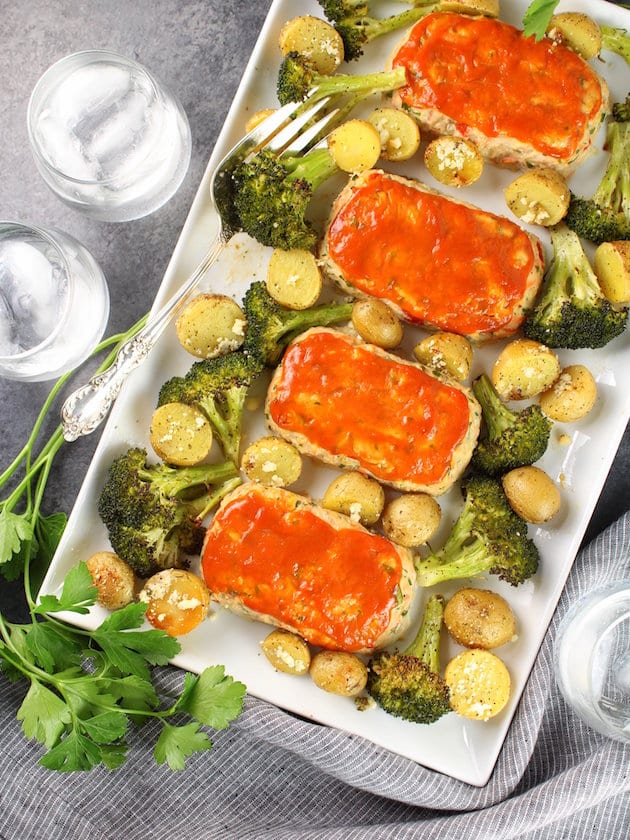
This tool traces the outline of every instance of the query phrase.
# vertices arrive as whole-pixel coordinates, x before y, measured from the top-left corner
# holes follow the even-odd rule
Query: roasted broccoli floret
[[[317,234],[306,215],[312,196],[317,187],[339,170],[327,148],[315,148],[302,155],[278,155],[267,149],[258,152],[237,167],[233,174],[233,203],[241,228],[263,245],[289,250],[293,248],[313,249],[317,241]]]
[[[577,234],[562,223],[550,229],[553,252],[553,258],[545,273],[541,289],[532,309],[526,318],[523,328],[525,336],[554,348],[601,348],[624,331],[627,319],[627,309],[614,307],[604,296]]]
[[[346,61],[357,59],[362,55],[365,45],[377,38],[402,28],[411,26],[420,19],[439,7],[439,3],[435,2],[418,3],[412,8],[385,18],[376,18],[369,14],[369,3],[355,0],[319,0],[326,16],[333,24],[342,38],[344,45],[344,57]]]
[[[406,72],[404,67],[398,67],[391,70],[360,75],[344,74],[325,75],[317,72],[309,63],[305,57],[296,52],[289,52],[280,65],[277,82],[277,96],[282,105],[292,102],[301,102],[312,91],[317,88],[310,101],[314,101],[329,96],[338,97],[351,94],[364,98],[375,93],[385,93],[401,87],[406,83]]]
[[[162,569],[186,566],[186,555],[200,552],[205,531],[201,520],[227,492],[239,484],[238,472],[233,463],[207,464],[182,468],[171,467],[162,463],[148,464],[146,449],[132,448],[112,462],[98,500],[98,512],[107,530],[113,550],[132,567],[140,577],[148,577]]]
[[[510,506],[499,479],[487,476],[471,475],[462,482],[464,504],[460,514],[443,547],[417,563],[418,584],[425,587],[455,579],[473,577],[488,573],[495,574],[512,585],[517,585],[525,581],[536,572],[539,560],[538,550],[527,534],[527,524]]]
[[[250,285],[245,295],[243,306],[247,321],[247,329],[243,349],[266,365],[272,366],[277,363],[289,342],[308,328],[319,326],[327,326],[349,320],[351,316],[353,303],[347,302],[333,302],[321,304],[302,310],[291,310],[280,305],[271,297],[263,281],[256,281]]]
[[[519,411],[513,411],[502,401],[488,376],[482,373],[473,383],[473,391],[481,406],[485,428],[485,435],[480,438],[473,453],[471,464],[475,470],[491,476],[500,475],[514,468],[532,464],[543,456],[547,448],[552,424],[551,420],[546,417],[538,405],[531,405]]]
[[[401,653],[378,652],[369,662],[367,688],[368,692],[387,713],[419,724],[431,724],[450,711],[449,688],[440,674],[439,652],[440,634],[443,620],[444,600],[442,596],[433,594],[428,599],[419,631],[413,643]]]
[[[620,56],[630,65],[630,36],[627,31],[621,28],[617,28],[601,24],[600,28],[602,40],[601,48],[610,51],[614,52]]]
[[[609,241],[630,240],[630,93],[624,103],[617,103],[613,106],[612,114],[607,126],[606,147],[609,153],[608,163],[603,176],[595,192],[590,199],[572,195],[565,221],[568,226],[580,236],[597,244]]]
[[[251,384],[264,368],[258,358],[240,350],[213,358],[196,362],[184,377],[175,377],[165,382],[160,391],[157,405],[178,402],[196,406],[206,415],[212,425],[225,457],[238,464],[241,434],[242,416],[246,397]]]

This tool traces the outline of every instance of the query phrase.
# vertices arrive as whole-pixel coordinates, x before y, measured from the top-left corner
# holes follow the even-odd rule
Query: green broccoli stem
[[[304,331],[312,327],[323,327],[335,324],[351,318],[353,306],[352,302],[345,303],[333,302],[313,307],[306,310],[296,310],[287,317],[283,324],[283,332],[280,340],[283,347]]]
[[[472,383],[473,391],[481,406],[484,422],[490,439],[496,439],[514,424],[515,418],[514,414],[503,402],[495,390],[489,377],[484,372]]]
[[[339,171],[339,169],[330,152],[327,148],[315,148],[300,156],[283,155],[279,160],[288,173],[287,180],[292,181],[302,180],[307,182],[313,191]]]
[[[186,503],[187,510],[191,513],[201,522],[220,502],[227,494],[242,484],[240,476],[237,475],[225,481],[210,493]]]
[[[606,25],[600,25],[600,29],[602,38],[602,48],[615,53],[622,57],[630,65],[630,37],[624,29],[616,28]]]
[[[440,639],[444,610],[444,598],[440,595],[433,594],[428,599],[418,633],[412,643],[403,651],[403,655],[413,656],[419,659],[434,673],[439,673],[440,667],[440,657],[439,653]]]
[[[348,74],[322,75],[314,74],[312,82],[316,90],[313,98],[309,97],[309,103],[330,96],[338,97],[343,95],[356,94],[364,98],[372,94],[392,91],[405,85],[407,79],[405,67],[397,67],[387,71],[381,71],[369,74],[357,75]]]
[[[560,224],[549,230],[554,254],[551,270],[553,280],[548,291],[552,298],[561,292],[572,299],[584,301],[599,300],[602,295],[596,275],[585,255],[578,235],[564,224]],[[570,282],[570,288],[566,287]]]
[[[475,577],[488,571],[489,564],[487,548],[480,538],[467,533],[467,542],[457,542],[457,545],[449,539],[444,547],[439,553],[419,562],[417,566],[417,583],[423,587],[429,587],[455,579]]]
[[[434,9],[439,7],[439,3],[430,3],[426,4],[417,5],[412,8],[388,17],[379,19],[370,17],[358,18],[356,22],[360,27],[364,35],[365,42],[369,42],[375,39],[386,35],[396,30],[411,26],[418,21],[432,12]]]
[[[198,487],[218,484],[237,475],[236,465],[230,460],[215,464],[201,464],[189,467],[169,467],[165,465],[160,465],[156,468],[140,469],[138,474],[142,478],[153,483],[167,497],[174,498],[185,491]]]
[[[239,457],[241,426],[241,417],[247,391],[239,388],[238,395],[228,391],[225,395],[227,407],[227,413],[225,418],[219,408],[213,395],[201,396],[194,403],[206,414],[215,431],[225,457],[234,464],[238,463]]]
[[[606,145],[610,154],[609,160],[603,177],[593,196],[593,200],[599,207],[608,207],[615,212],[630,215],[630,122],[624,122],[610,121],[607,130],[607,140]]]

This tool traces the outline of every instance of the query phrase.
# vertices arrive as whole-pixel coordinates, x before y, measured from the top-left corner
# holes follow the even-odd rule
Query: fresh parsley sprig
[[[7,679],[27,681],[29,687],[16,715],[26,737],[40,743],[46,750],[39,762],[46,768],[59,771],[86,771],[101,765],[113,770],[125,762],[128,750],[127,735],[131,727],[155,718],[163,724],[153,752],[156,762],[179,771],[191,754],[209,749],[213,746],[206,728],[223,729],[241,713],[246,686],[226,675],[222,665],[210,666],[199,675],[185,674],[181,696],[167,701],[159,696],[152,681],[152,667],[167,664],[180,650],[179,642],[162,631],[141,629],[147,605],[135,602],[107,617],[93,632],[69,625],[56,614],[67,612],[85,615],[95,603],[97,592],[86,564],[80,563],[67,574],[60,596],[45,595],[36,604],[34,578],[48,567],[68,519],[62,512],[44,516],[41,511],[42,498],[54,459],[65,440],[59,425],[37,452],[37,441],[55,399],[73,373],[56,381],[22,450],[0,476],[0,490],[12,482],[14,487],[0,503],[0,572],[9,580],[23,575],[30,622],[13,624],[0,613],[0,667]],[[97,346],[95,353],[111,349],[98,371],[104,370],[112,363],[121,345],[145,323],[146,315],[125,334],[112,336]]]
[[[526,10],[522,22],[525,35],[530,36],[535,36],[536,41],[541,40],[545,35],[550,22],[555,10],[559,3],[559,0],[533,0]]]

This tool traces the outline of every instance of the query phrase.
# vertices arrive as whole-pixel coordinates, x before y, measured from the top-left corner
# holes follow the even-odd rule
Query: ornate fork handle
[[[207,271],[217,259],[226,243],[224,233],[220,230],[214,241],[191,275],[179,289],[139,332],[122,346],[111,366],[103,372],[94,376],[83,386],[74,391],[66,400],[61,408],[62,429],[65,440],[72,441],[81,436],[90,434],[103,422],[128,375],[144,361],[166,327],[189,300]]]

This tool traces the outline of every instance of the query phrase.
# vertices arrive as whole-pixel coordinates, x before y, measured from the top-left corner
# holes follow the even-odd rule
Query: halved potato
[[[342,171],[354,174],[366,171],[374,167],[381,154],[381,142],[379,134],[375,127],[367,120],[353,119],[342,124],[329,135],[327,141],[328,147],[335,162]]]
[[[382,512],[385,501],[384,490],[376,480],[356,471],[351,471],[342,474],[334,479],[327,488],[322,499],[322,506],[328,510],[332,510],[345,514],[355,521],[360,522],[364,525],[371,525],[377,522]]]
[[[555,353],[545,345],[530,339],[511,340],[502,350],[494,363],[491,373],[492,382],[499,395],[505,400],[519,400],[531,398],[550,387],[560,375],[560,363]]]
[[[557,172],[549,168],[542,168],[525,172],[510,183],[504,192],[505,198],[509,208],[514,215],[527,224],[538,224],[546,227],[557,225],[566,214],[569,206],[571,194],[565,179]]]
[[[272,436],[257,439],[244,450],[241,461],[241,468],[248,478],[266,486],[281,487],[289,486],[297,481],[301,473],[302,467],[302,459],[300,453],[293,445],[281,438]]]
[[[228,296],[217,294],[200,294],[187,304],[176,321],[176,334],[183,348],[197,358],[213,358],[236,349],[243,343],[246,321],[245,316],[240,306]]]
[[[338,69],[344,58],[344,47],[342,38],[332,24],[320,18],[309,15],[304,15],[292,19],[286,22],[280,32],[278,43],[281,51],[284,56],[291,52],[296,52],[307,59],[317,72],[323,75],[331,75]]]
[[[483,157],[477,148],[471,141],[461,138],[449,136],[440,136],[431,141],[426,148],[424,158],[427,169],[436,180],[445,185],[455,187],[462,187],[472,184],[481,176],[483,169]]]
[[[322,279],[320,270],[315,257],[310,251],[303,249],[293,249],[289,250],[275,249],[272,254],[268,266],[266,282],[268,292],[278,303],[289,308],[298,310],[305,309],[315,304],[321,294],[322,286]]]
[[[594,252],[594,269],[600,286],[603,293],[611,303],[622,305],[630,305],[630,241],[615,241],[601,243]]]
[[[399,345],[403,337],[403,327],[401,321],[390,307],[382,301],[374,299],[362,299],[355,302],[352,309],[352,324],[362,339],[367,342],[386,349],[393,349]]]
[[[509,672],[502,660],[490,651],[472,647],[460,653],[448,662],[445,669],[444,678],[449,687],[451,708],[459,715],[476,720],[487,720],[498,714],[508,702],[511,690],[511,680]]]
[[[421,364],[432,369],[437,373],[446,374],[461,382],[468,378],[473,360],[473,352],[470,340],[458,334],[443,332],[437,332],[421,340],[413,349],[413,355]]]
[[[597,387],[594,377],[584,365],[576,364],[564,368],[552,386],[541,394],[539,400],[541,409],[550,418],[559,422],[574,422],[586,416],[594,407],[597,397]]]
[[[421,136],[418,124],[409,114],[400,109],[389,107],[383,107],[374,110],[367,118],[377,131],[379,135],[381,144],[381,157],[386,160],[393,161],[407,161],[416,154],[420,146]]]
[[[176,402],[164,404],[155,410],[152,416],[150,427],[150,442],[157,455],[167,463],[180,467],[192,466],[204,460],[209,453],[213,440],[212,427],[204,414],[194,406]]]

